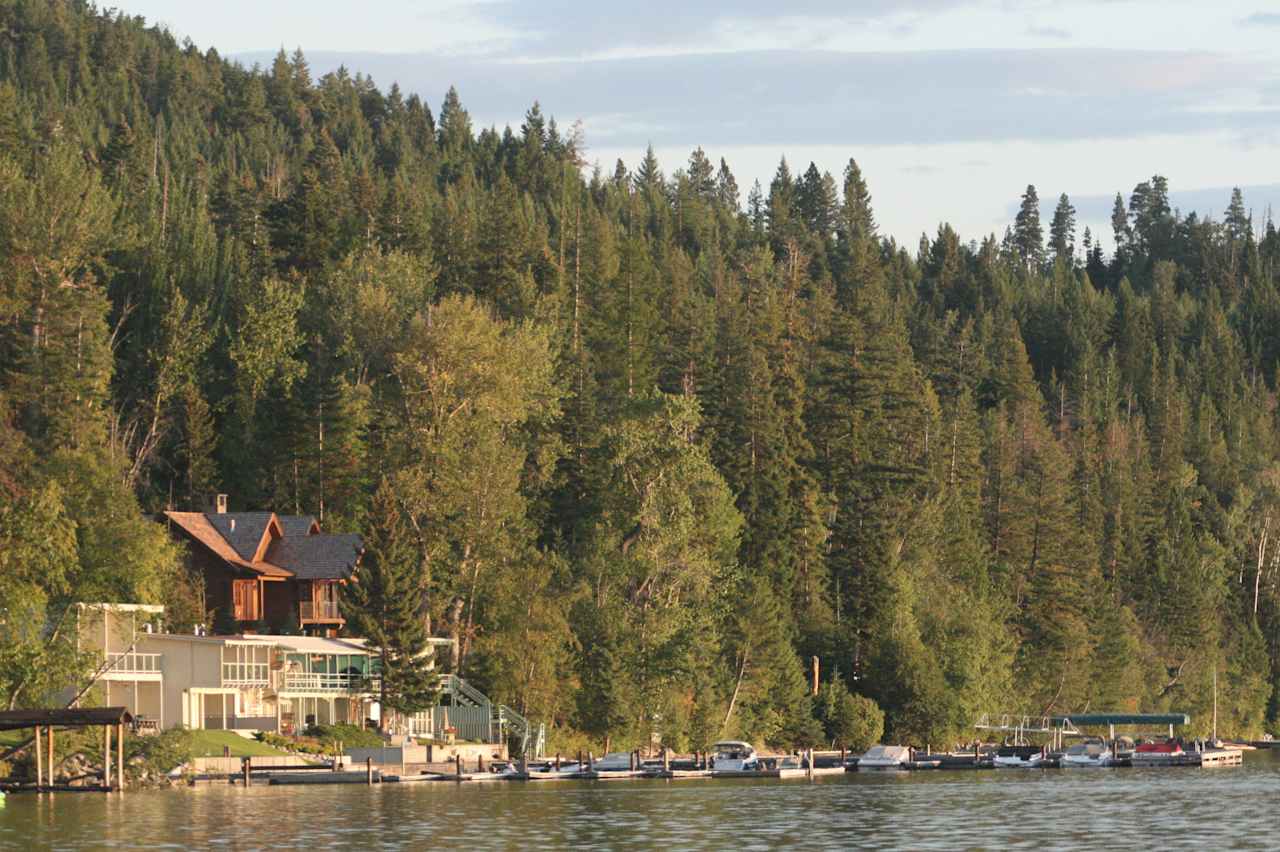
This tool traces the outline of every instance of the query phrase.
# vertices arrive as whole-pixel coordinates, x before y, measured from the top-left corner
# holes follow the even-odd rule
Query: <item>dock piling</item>
[[[43,745],[41,737],[41,726],[35,724],[34,729],[34,746],[36,761],[36,784],[37,788],[43,783],[43,760],[42,751]],[[106,757],[109,761],[110,756]]]
[[[367,785],[372,785],[374,777],[371,757],[366,757],[366,781]]]
[[[250,785],[251,771],[251,757],[245,756],[247,757],[242,758],[242,778],[244,786],[247,787]]]

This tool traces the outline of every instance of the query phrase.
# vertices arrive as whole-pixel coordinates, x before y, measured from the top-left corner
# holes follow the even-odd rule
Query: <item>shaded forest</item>
[[[1117,195],[1109,253],[1076,223],[1066,195],[1045,224],[1033,186],[1007,232],[967,242],[946,224],[907,247],[877,231],[870,183],[852,158],[840,176],[781,164],[769,186],[739,187],[728,164],[695,149],[684,167],[665,175],[654,158],[588,171],[584,137],[532,105],[518,128],[475,128],[454,89],[437,104],[342,70],[315,79],[301,51],[248,69],[131,18],[74,0],[0,0],[0,698],[11,706],[38,701],[75,667],[48,651],[73,600],[165,602],[177,628],[203,620],[198,594],[154,513],[166,507],[204,509],[211,493],[229,492],[233,507],[317,514],[328,531],[364,531],[384,480],[412,536],[430,631],[459,638],[456,667],[488,694],[567,736],[700,747],[725,734],[783,746],[840,738],[851,717],[883,711],[886,739],[924,743],[965,736],[982,711],[1185,710],[1206,731],[1218,681],[1219,731],[1259,735],[1280,713],[1272,696],[1280,644],[1280,449],[1275,392],[1280,362],[1280,238],[1271,222],[1252,221],[1237,191],[1212,218],[1171,210],[1166,179],[1156,175]],[[822,690],[809,695],[810,657],[821,658]]]

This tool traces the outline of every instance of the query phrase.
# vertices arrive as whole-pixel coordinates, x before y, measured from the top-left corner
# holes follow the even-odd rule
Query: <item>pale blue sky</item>
[[[633,166],[651,141],[668,171],[681,166],[695,145],[728,159],[744,191],[756,177],[766,184],[782,154],[798,172],[811,160],[836,174],[851,155],[864,167],[883,229],[910,245],[946,218],[968,239],[1002,231],[1025,184],[1034,182],[1048,205],[1064,190],[1078,200],[1082,223],[1105,231],[1110,197],[1157,172],[1169,177],[1176,204],[1220,217],[1231,185],[1241,184],[1260,222],[1268,205],[1280,203],[1280,14],[1268,0],[1045,0],[737,0],[651,0],[642,4],[577,3],[570,0],[373,0],[359,5],[333,0],[220,0],[123,0],[124,10],[167,25],[175,34],[251,62],[301,45],[317,74],[342,64],[422,95],[434,109],[450,84],[455,84],[477,124],[516,125],[534,98],[564,126],[583,120],[590,157],[609,169],[618,156]]]

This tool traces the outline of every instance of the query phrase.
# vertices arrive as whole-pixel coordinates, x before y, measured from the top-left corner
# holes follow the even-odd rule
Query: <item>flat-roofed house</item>
[[[311,724],[362,723],[373,714],[378,688],[378,660],[361,639],[256,634],[215,636],[164,633],[162,606],[110,603],[84,603],[77,605],[77,638],[80,651],[93,655],[93,685],[105,706],[125,706],[137,721],[152,729],[179,727],[293,733]]]
[[[344,623],[339,606],[341,587],[350,580],[363,548],[358,534],[324,534],[315,518],[307,515],[279,515],[269,511],[227,512],[225,495],[219,495],[214,512],[164,512],[171,533],[188,544],[189,567],[204,578],[207,605],[223,617],[214,623],[234,623],[235,632],[297,624],[307,632],[333,636]]]

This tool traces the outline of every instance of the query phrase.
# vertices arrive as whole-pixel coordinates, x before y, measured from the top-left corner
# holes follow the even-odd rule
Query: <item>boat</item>
[[[999,747],[994,758],[993,765],[997,768],[1034,768],[1040,766],[1044,760],[1044,749],[1039,746],[1019,745],[1007,746]]]
[[[1180,741],[1175,739],[1169,739],[1162,742],[1148,742],[1137,745],[1132,754],[1131,761],[1134,766],[1176,763],[1184,754],[1184,750]]]
[[[602,772],[631,771],[633,767],[632,763],[633,757],[631,752],[615,752],[609,753],[594,761],[592,767],[595,771]],[[637,769],[641,768],[638,760],[633,768]]]
[[[576,777],[586,770],[586,766],[575,761],[561,762],[558,770],[554,761],[535,766],[529,766],[527,777],[531,780],[545,780]]]
[[[740,741],[722,741],[712,744],[712,750],[713,754],[711,768],[715,771],[726,772],[738,772],[755,771],[759,769],[759,760],[755,749],[751,744]]]
[[[905,746],[877,745],[867,750],[857,761],[857,769],[894,769],[905,768],[911,759],[911,749]]]
[[[1060,758],[1059,765],[1064,768],[1073,767],[1107,767],[1113,765],[1114,759],[1107,745],[1100,740],[1092,740],[1070,745]]]

